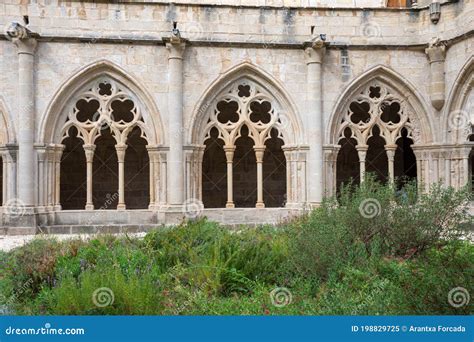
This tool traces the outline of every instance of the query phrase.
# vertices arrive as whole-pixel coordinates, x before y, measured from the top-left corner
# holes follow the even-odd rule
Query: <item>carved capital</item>
[[[257,163],[261,163],[263,162],[263,158],[265,149],[265,146],[260,146],[258,147],[254,147],[254,149],[256,157],[256,161]]]
[[[169,52],[169,59],[182,59],[183,57],[184,52],[186,44],[184,40],[180,38],[175,38],[174,40],[173,38],[166,42],[166,47]]]
[[[326,48],[327,47],[324,46],[320,47],[307,47],[305,50],[305,56],[306,64],[310,64],[315,63],[321,64],[323,61],[326,49]]]
[[[8,38],[12,40],[13,43],[17,46],[19,54],[29,54],[33,55],[37,46],[37,42],[36,38],[40,35],[31,31],[27,28],[17,22],[12,22],[6,30],[6,34]]]
[[[224,146],[224,149],[226,157],[227,163],[232,163],[234,155],[234,154],[236,147],[234,146]]]
[[[445,61],[446,53],[446,46],[441,42],[439,38],[433,38],[429,43],[427,48],[425,49],[425,53],[426,53],[430,62],[430,63],[437,62],[441,62]]]
[[[123,163],[125,158],[125,152],[127,148],[127,145],[123,144],[118,144],[120,145],[115,145],[117,154],[118,160],[119,163]]]
[[[385,145],[385,148],[388,160],[390,161],[394,161],[394,158],[397,147],[397,145]]]
[[[85,152],[86,158],[87,163],[92,163],[93,161],[94,153],[96,146],[92,144],[84,144],[83,147]]]

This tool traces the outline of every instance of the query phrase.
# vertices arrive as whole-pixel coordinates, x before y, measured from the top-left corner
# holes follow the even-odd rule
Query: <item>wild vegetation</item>
[[[304,216],[277,226],[241,227],[231,229],[205,219],[184,222],[175,228],[160,228],[150,232],[143,239],[102,235],[86,240],[77,239],[60,242],[50,238],[41,237],[24,246],[0,255],[0,306],[5,313],[32,315],[240,315],[361,315],[473,314],[473,304],[465,301],[459,306],[460,298],[450,298],[453,288],[463,288],[472,295],[474,280],[474,245],[463,237],[470,228],[470,217],[467,211],[469,193],[435,186],[425,193],[417,193],[416,186],[408,184],[400,192],[387,185],[382,185],[369,178],[361,187],[344,187],[337,198],[329,198],[318,208]]]

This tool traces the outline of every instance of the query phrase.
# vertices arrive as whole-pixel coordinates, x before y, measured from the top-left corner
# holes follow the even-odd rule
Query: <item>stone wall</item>
[[[417,9],[384,9],[385,1],[371,2],[374,8],[358,8],[367,6],[367,1],[284,0],[280,1],[214,1],[194,3],[177,1],[173,4],[157,1],[138,1],[117,4],[97,3],[90,1],[37,1],[5,0],[0,5],[0,27],[6,27],[12,21],[24,22],[22,16],[28,16],[30,30],[39,34],[34,61],[34,107],[32,121],[36,147],[34,177],[39,180],[45,172],[48,182],[43,190],[39,184],[35,192],[36,203],[49,210],[58,209],[58,203],[51,199],[55,194],[54,167],[55,147],[49,145],[62,143],[49,131],[56,129],[55,119],[61,115],[52,101],[76,74],[95,68],[96,63],[111,65],[122,73],[127,81],[133,80],[153,106],[149,108],[158,139],[156,156],[148,160],[133,157],[134,168],[153,164],[156,181],[165,184],[170,176],[167,156],[171,142],[178,135],[186,149],[196,156],[203,141],[193,141],[191,133],[202,108],[206,108],[206,95],[218,81],[223,80],[239,65],[249,66],[245,71],[255,74],[282,94],[300,125],[299,140],[284,154],[295,161],[287,168],[293,173],[286,175],[282,170],[278,178],[285,177],[305,189],[310,182],[305,153],[321,146],[312,146],[310,127],[313,123],[313,96],[309,90],[308,57],[305,52],[322,33],[325,40],[321,66],[322,130],[323,142],[329,157],[334,143],[330,132],[345,94],[367,80],[364,75],[382,74],[403,85],[403,95],[417,100],[419,114],[424,116],[432,136],[421,143],[415,154],[421,163],[419,176],[428,181],[450,178],[467,179],[465,153],[453,149],[452,156],[439,157],[435,149],[448,150],[446,118],[450,113],[449,103],[461,70],[474,55],[474,0],[467,0],[442,4],[440,21],[436,24],[431,21],[426,3],[420,2]],[[0,110],[11,129],[2,128],[1,136],[7,136],[8,143],[18,144],[17,134],[24,124],[19,121],[20,113],[19,61],[17,49],[4,33],[0,38]],[[170,95],[175,90],[170,84],[170,52],[166,45],[172,35],[173,21],[187,43],[182,58],[182,124],[177,132],[169,132],[175,115]],[[147,197],[158,197],[147,186],[148,174],[144,173],[137,184],[125,191],[139,193],[140,199],[131,206],[143,208]],[[198,182],[199,162],[185,172],[187,191],[199,194]],[[444,105],[437,109],[433,101],[433,77],[440,77],[445,87]],[[433,58],[424,51],[428,46],[447,51],[440,73],[433,70]],[[95,199],[97,205],[103,202],[108,188],[117,186],[117,181],[106,178],[94,185],[98,189],[108,182],[100,199]],[[239,192],[238,182],[254,183],[252,176],[241,175],[235,186]],[[306,200],[307,190],[293,196],[301,206]],[[169,188],[156,202],[165,203]],[[329,175],[330,160],[326,160],[325,171]],[[330,187],[331,181],[328,176],[323,187]],[[44,152],[49,161],[42,162]]]

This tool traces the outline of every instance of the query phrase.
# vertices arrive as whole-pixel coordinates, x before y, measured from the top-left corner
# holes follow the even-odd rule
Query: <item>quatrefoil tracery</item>
[[[289,120],[282,112],[272,97],[259,87],[256,83],[247,80],[243,80],[232,85],[220,96],[215,100],[212,108],[209,112],[206,125],[204,129],[205,134],[204,139],[205,140],[210,138],[212,128],[217,128],[218,132],[218,138],[224,141],[225,146],[234,146],[237,139],[242,136],[242,128],[245,126],[248,130],[248,136],[253,139],[256,147],[263,147],[265,143],[271,136],[272,128],[276,128],[279,138],[283,139],[283,132],[289,124]]]
[[[85,144],[94,144],[97,139],[104,130],[110,130],[118,145],[125,144],[129,133],[137,126],[140,128],[142,138],[146,139],[146,128],[141,114],[141,110],[134,98],[116,82],[111,79],[105,78],[96,81],[78,96],[68,114],[66,122],[62,129],[63,135],[63,139],[69,137],[71,127],[77,128],[77,136],[83,140]]]
[[[374,128],[377,127],[379,131],[379,135],[384,139],[387,145],[395,145],[397,140],[401,137],[403,128],[407,130],[407,137],[413,140],[415,143],[419,141],[419,129],[411,107],[405,99],[387,86],[374,82],[368,86],[350,102],[346,109],[338,131],[339,140],[347,136],[347,129],[350,128],[350,138],[354,138],[359,145],[367,145],[368,139],[374,135]]]

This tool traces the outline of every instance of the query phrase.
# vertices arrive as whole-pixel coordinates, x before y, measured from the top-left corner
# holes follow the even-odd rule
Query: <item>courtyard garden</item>
[[[434,185],[423,193],[417,192],[416,184],[406,184],[402,190],[396,190],[389,185],[382,185],[370,178],[360,186],[345,186],[336,198],[329,198],[319,207],[302,216],[274,226],[251,226],[225,227],[204,218],[186,221],[174,228],[158,227],[143,238],[124,236],[98,235],[90,238],[61,241],[46,237],[39,237],[24,246],[0,254],[0,306],[5,314],[30,315],[431,315],[474,314],[474,306],[469,297],[474,288],[474,245],[467,235],[472,233],[468,191],[457,191]]]

